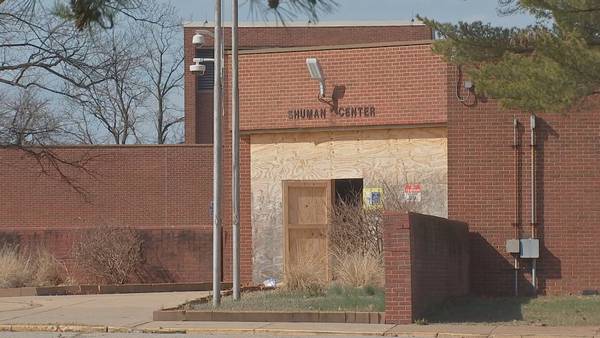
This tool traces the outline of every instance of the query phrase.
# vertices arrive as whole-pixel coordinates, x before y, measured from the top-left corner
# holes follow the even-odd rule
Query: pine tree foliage
[[[442,23],[425,18],[420,18],[435,31],[443,38],[434,44],[434,51],[442,56],[449,62],[463,66],[468,74],[475,82],[478,94],[496,98],[505,108],[536,112],[565,112],[575,107],[589,96],[600,94],[600,0],[500,0],[500,10],[507,15],[522,12],[531,14],[537,19],[536,24],[523,28],[510,28],[496,27],[481,22],[452,24]]]
[[[58,2],[56,6],[56,11],[59,16],[73,20],[77,28],[82,29],[86,28],[93,24],[96,24],[103,28],[112,28],[114,25],[114,18],[118,13],[137,8],[142,4],[142,0],[69,0],[68,3],[64,3]]]
[[[276,20],[284,24],[287,21],[295,19],[299,13],[307,16],[311,22],[318,22],[320,14],[333,12],[338,5],[337,0],[250,0],[250,8],[253,13],[261,13],[264,19],[268,19],[268,14],[273,14]]]
[[[132,17],[136,15],[131,12],[143,4],[143,0],[58,0],[56,6],[56,13],[60,16],[74,21],[76,25],[79,29],[84,29],[94,25],[97,25],[103,28],[113,28],[115,17],[120,13]],[[337,6],[336,0],[250,0],[251,10],[255,13],[259,13],[264,19],[268,19],[268,14],[272,13],[277,21],[284,23],[289,20],[296,18],[297,13],[307,15],[310,21],[314,22],[318,21],[319,14],[332,12]],[[24,0],[33,4],[36,0]],[[0,0],[1,3],[5,0]]]

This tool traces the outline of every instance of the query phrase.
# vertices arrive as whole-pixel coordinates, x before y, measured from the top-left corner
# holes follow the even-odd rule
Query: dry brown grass
[[[329,243],[334,281],[345,287],[383,287],[384,281],[383,242],[383,218],[384,210],[403,211],[415,211],[419,205],[405,197],[403,184],[393,185],[382,181],[374,185],[384,188],[383,208],[364,208],[362,201],[362,192],[357,192],[345,199],[339,198],[331,210],[331,223],[329,229]],[[430,180],[418,180],[427,186],[432,185]],[[408,177],[405,177],[405,182],[409,182]]]
[[[21,250],[16,246],[4,246],[0,248],[0,288],[11,288],[31,286],[54,286],[63,284],[66,279],[66,270],[62,264],[53,256],[43,249],[33,250]]]
[[[338,200],[331,213],[332,215],[329,235],[330,243],[330,252],[334,282],[345,287],[360,287],[371,286],[376,287],[383,286],[384,275],[383,262],[383,209],[366,209],[362,206],[360,193],[349,201]]]
[[[284,282],[284,289],[290,291],[298,291],[305,292],[312,296],[317,296],[325,293],[327,282],[325,272],[323,267],[325,266],[324,262],[318,257],[307,253],[298,258],[297,263],[290,264],[285,271]]]
[[[67,281],[70,281],[70,277],[68,276],[68,272],[64,264],[46,250],[38,249],[34,254],[35,271],[33,273],[33,279],[36,286],[53,286],[67,284]]]
[[[365,287],[369,286],[376,287],[383,287],[385,275],[383,260],[381,254],[372,252],[355,252],[349,253],[333,254],[333,272],[335,282],[345,287]]]
[[[26,286],[30,285],[33,279],[33,273],[34,269],[31,258],[20,252],[16,246],[5,246],[0,248],[0,288],[13,288]]]

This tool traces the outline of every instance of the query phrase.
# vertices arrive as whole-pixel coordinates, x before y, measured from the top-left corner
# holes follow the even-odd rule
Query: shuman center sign
[[[318,120],[327,119],[329,114],[338,118],[371,118],[376,116],[376,110],[374,106],[351,106],[347,107],[330,108],[329,111],[327,108],[311,109],[295,109],[288,111],[287,115],[289,120]]]

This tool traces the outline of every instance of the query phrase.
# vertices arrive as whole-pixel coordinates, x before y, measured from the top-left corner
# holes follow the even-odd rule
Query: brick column
[[[407,324],[412,322],[412,298],[410,228],[409,217],[408,213],[386,212],[384,215],[384,249],[385,271],[385,322],[396,324]]]

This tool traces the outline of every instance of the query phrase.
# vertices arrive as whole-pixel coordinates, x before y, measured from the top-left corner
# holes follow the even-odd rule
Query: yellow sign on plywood
[[[383,188],[379,187],[373,188],[363,188],[363,207],[366,209],[383,209]]]

